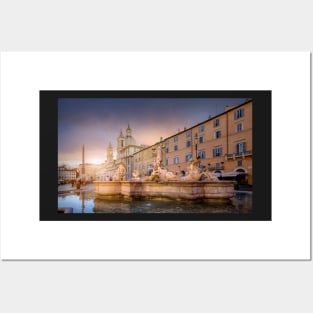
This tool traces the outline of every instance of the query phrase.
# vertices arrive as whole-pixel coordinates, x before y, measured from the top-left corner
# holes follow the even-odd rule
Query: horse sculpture
[[[182,177],[181,178],[182,181],[198,181],[207,179],[209,181],[218,181],[218,178],[210,173],[208,172],[200,172],[200,167],[199,169],[200,162],[197,160],[190,160],[189,163],[188,169],[188,173],[186,176]]]

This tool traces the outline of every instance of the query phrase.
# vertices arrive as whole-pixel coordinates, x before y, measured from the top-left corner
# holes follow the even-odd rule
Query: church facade
[[[113,148],[111,144],[112,143],[110,143],[107,149],[107,159],[97,171],[95,177],[96,180],[99,181],[107,181],[112,180],[112,179],[116,172],[118,167],[113,157]]]
[[[114,157],[113,148],[110,142],[108,149],[107,150],[107,159],[101,168],[97,171],[96,176],[96,180],[101,181],[108,181],[113,180],[114,176],[116,175],[120,165],[124,166],[126,170],[126,180],[130,180],[132,178],[132,174],[134,170],[134,159],[133,155],[145,147],[147,147],[142,145],[140,146],[136,144],[136,141],[132,134],[132,130],[128,124],[128,126],[124,135],[122,129],[117,139],[117,157],[115,161]]]
[[[126,171],[126,180],[130,180],[132,178],[132,174],[134,171],[134,154],[142,149],[145,146],[138,146],[135,139],[132,135],[132,131],[129,125],[127,126],[125,137],[123,134],[122,129],[119,136],[117,140],[118,141],[117,154],[117,161],[119,164],[121,163],[125,165]]]

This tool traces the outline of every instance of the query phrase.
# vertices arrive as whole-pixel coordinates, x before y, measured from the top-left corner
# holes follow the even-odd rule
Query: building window
[[[199,151],[198,154],[198,158],[203,159],[205,159],[205,151],[201,150],[203,151]]]
[[[179,150],[178,149],[178,145],[175,145],[174,148],[175,151]]]
[[[240,142],[242,143],[237,143],[236,146],[236,153],[239,154],[245,152],[246,148],[246,143],[244,142]]]
[[[216,130],[215,135],[216,140],[217,138],[221,138],[221,131],[219,131],[221,130],[217,131]]]
[[[191,130],[188,130],[186,133],[186,137],[191,137]]]
[[[215,119],[213,123],[214,127],[220,126],[219,125],[219,119]]]
[[[239,167],[243,166],[243,161],[242,160],[238,160],[237,163],[238,168]]]
[[[191,145],[191,141],[189,139],[186,143],[186,147],[190,147]]]
[[[199,138],[199,143],[203,143],[204,142],[204,138],[205,137],[201,136]]]
[[[186,154],[186,162],[189,162],[191,160],[192,156],[192,155],[193,154],[190,153]]]
[[[246,150],[246,143],[244,142],[239,142],[241,143],[237,143],[236,146],[236,154],[241,154],[245,152]]]
[[[169,164],[169,160],[170,159],[166,158],[165,163],[166,166],[170,165]]]
[[[167,152],[165,153],[169,153],[169,148],[167,147],[165,151]]]
[[[216,163],[215,166],[216,170],[222,169],[221,168],[221,163]]]
[[[236,132],[241,132],[243,129],[243,123],[240,123],[236,124]]]
[[[240,109],[236,111],[235,110],[234,117],[236,119],[240,118],[244,116],[244,109],[242,108]]]
[[[213,149],[213,157],[217,157],[222,156],[222,147],[217,147]]]
[[[175,136],[174,138],[174,142],[177,142],[178,140],[178,136]]]
[[[179,157],[177,156],[175,158],[174,156],[173,162],[174,160],[174,164],[179,164]]]
[[[200,125],[202,126],[199,126],[199,133],[204,132],[204,127],[205,129],[204,125]]]

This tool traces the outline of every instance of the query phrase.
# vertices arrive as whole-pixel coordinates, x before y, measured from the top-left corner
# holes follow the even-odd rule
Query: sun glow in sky
[[[104,163],[107,158],[107,147],[111,143],[113,148],[114,156],[116,158],[117,138],[122,130],[124,135],[129,123],[137,145],[152,145],[159,141],[161,137],[166,138],[184,129],[195,125],[208,119],[209,115],[214,116],[222,113],[226,105],[239,105],[247,100],[240,98],[225,99],[199,98],[190,99],[166,98],[95,98],[91,99],[83,98],[61,98],[58,102],[58,157],[59,165],[64,164],[70,167],[77,167],[82,161],[82,146],[85,145],[85,162],[96,164]]]

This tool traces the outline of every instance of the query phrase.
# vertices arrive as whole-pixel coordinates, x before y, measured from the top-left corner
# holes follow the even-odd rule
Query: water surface
[[[58,195],[58,208],[73,208],[73,213],[139,213],[193,213],[216,214],[225,213],[229,214],[248,213],[252,212],[252,192],[236,192],[235,197],[231,198],[227,204],[215,203],[215,204],[200,200],[193,201],[183,200],[175,201],[177,200],[127,200],[123,199],[109,200],[97,198],[92,189],[88,188],[84,191],[63,193]]]

